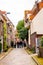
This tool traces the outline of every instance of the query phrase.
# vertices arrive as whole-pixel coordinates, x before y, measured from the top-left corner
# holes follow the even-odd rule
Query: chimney
[[[35,0],[35,4],[36,6],[39,0]]]
[[[36,0],[35,3],[35,4],[37,8],[37,13],[39,10],[39,0]]]

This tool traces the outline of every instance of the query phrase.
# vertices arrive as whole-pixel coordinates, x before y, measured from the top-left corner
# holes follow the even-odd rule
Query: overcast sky
[[[12,14],[8,14],[8,16],[15,26],[16,26],[19,20],[23,19],[24,15],[24,10],[29,10],[30,9],[31,10],[34,4],[35,0],[0,0],[0,10],[4,10],[11,13]]]

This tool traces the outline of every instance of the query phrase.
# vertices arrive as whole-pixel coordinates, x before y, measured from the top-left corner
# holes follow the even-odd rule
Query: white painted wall
[[[31,34],[35,32],[37,32],[37,34],[43,34],[43,7],[39,12],[34,18],[32,21],[31,26]]]
[[[26,24],[26,22],[24,23],[26,28],[29,27],[29,20]]]

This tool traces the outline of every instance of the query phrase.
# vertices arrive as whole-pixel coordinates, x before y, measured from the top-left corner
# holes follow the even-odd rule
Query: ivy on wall
[[[7,49],[7,41],[6,43],[7,35],[7,29],[6,22],[4,20],[3,29],[3,51],[6,51]]]

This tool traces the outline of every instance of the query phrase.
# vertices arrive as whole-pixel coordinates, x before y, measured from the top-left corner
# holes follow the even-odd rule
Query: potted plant
[[[40,44],[39,51],[40,57],[43,57],[43,35],[40,40],[41,46]]]

